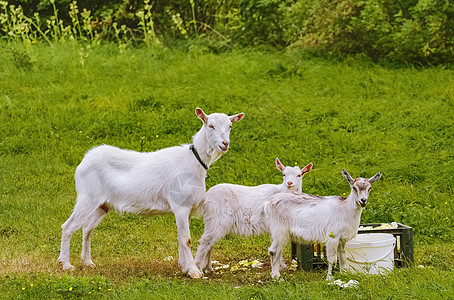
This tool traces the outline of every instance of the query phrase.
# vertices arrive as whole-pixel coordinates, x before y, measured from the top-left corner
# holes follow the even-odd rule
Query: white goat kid
[[[332,266],[336,264],[338,255],[341,271],[346,267],[345,243],[356,236],[359,227],[362,210],[366,205],[372,183],[379,179],[383,173],[378,173],[369,179],[359,178],[353,179],[343,168],[342,173],[350,185],[351,191],[348,197],[331,196],[323,197],[306,194],[284,193],[274,195],[267,201],[264,207],[264,214],[269,223],[270,233],[272,243],[269,249],[272,269],[271,276],[277,279],[280,275],[280,258],[284,246],[291,240],[305,244],[324,243],[327,251],[328,269],[327,281],[332,279]]]
[[[189,220],[192,207],[202,200],[205,190],[205,179],[208,166],[218,159],[228,150],[231,125],[244,117],[243,113],[232,116],[218,113],[207,115],[198,107],[195,114],[203,121],[203,126],[193,137],[193,144],[177,146],[159,150],[155,152],[141,153],[104,145],[89,150],[75,171],[75,180],[77,195],[77,201],[72,214],[62,226],[61,250],[59,260],[62,264],[64,269],[74,269],[69,260],[70,240],[73,233],[83,226],[82,259],[87,266],[95,266],[91,258],[90,241],[91,233],[111,209],[121,213],[128,213],[145,216],[150,216],[174,212],[178,232],[179,252],[179,262],[183,271],[193,278],[201,277],[201,273],[195,264],[190,248],[190,239]]]
[[[307,164],[302,170],[298,167],[284,167],[276,157],[276,166],[283,174],[283,183],[279,185],[271,184],[265,184],[253,187],[247,186],[228,184],[220,184],[213,187],[207,191],[202,202],[199,203],[199,209],[198,213],[203,215],[205,226],[204,234],[201,237],[195,259],[196,263],[200,270],[210,272],[212,271],[211,254],[211,249],[214,243],[223,237],[227,234],[245,236],[257,235],[268,231],[267,225],[264,219],[258,218],[250,219],[255,215],[263,210],[263,206],[266,200],[271,196],[277,193],[287,191],[292,191],[301,192],[302,180],[303,175],[311,170],[313,163]],[[282,264],[285,265],[282,258]]]

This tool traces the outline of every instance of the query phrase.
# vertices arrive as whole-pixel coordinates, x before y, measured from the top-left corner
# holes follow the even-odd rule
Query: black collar
[[[193,153],[196,158],[206,171],[207,169],[208,171],[208,168],[206,164],[202,161],[198,153],[193,144],[192,143],[189,147],[190,151],[191,149]]]

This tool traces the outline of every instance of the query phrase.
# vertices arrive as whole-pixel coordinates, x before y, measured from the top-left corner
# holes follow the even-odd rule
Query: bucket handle
[[[392,250],[393,251],[396,244],[396,241],[393,242],[393,247],[392,247],[390,252],[389,252],[382,257],[373,261],[358,261],[351,259],[347,257],[347,260],[360,264],[367,264],[374,263],[378,261],[380,261],[387,257],[391,252]]]

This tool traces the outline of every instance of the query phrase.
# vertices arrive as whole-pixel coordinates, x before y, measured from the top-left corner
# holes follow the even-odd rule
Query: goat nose
[[[222,141],[222,144],[226,147],[228,147],[229,146],[229,142],[225,141]]]
[[[294,183],[292,181],[288,181],[287,184],[289,186],[290,186]]]

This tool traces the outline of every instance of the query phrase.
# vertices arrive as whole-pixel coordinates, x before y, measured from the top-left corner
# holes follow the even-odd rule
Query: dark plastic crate
[[[396,268],[407,267],[414,263],[413,231],[413,228],[399,223],[397,223],[398,227],[393,229],[389,228],[379,229],[364,229],[358,230],[358,234],[365,233],[386,233],[393,234],[396,239],[396,246],[394,249],[394,264]],[[296,259],[298,263],[298,269],[302,269],[306,271],[311,271],[318,268],[324,268],[327,266],[326,255],[326,250],[324,246],[320,244],[300,244],[292,242],[292,259]],[[375,227],[379,227],[382,223],[375,223],[371,224],[361,224],[361,226],[366,227],[370,226]]]

